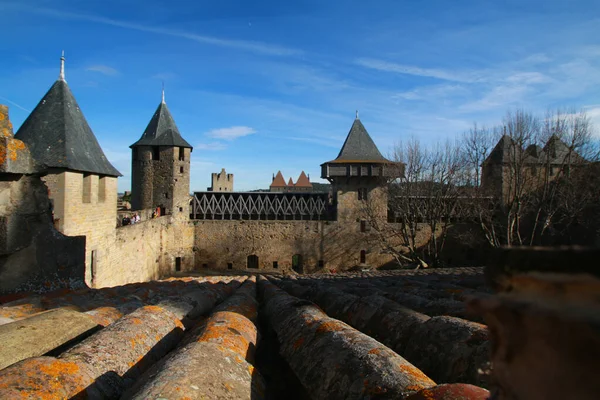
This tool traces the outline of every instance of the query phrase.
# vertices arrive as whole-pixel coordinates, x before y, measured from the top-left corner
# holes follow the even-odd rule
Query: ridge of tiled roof
[[[69,87],[64,79],[58,79],[47,92],[16,133],[15,138],[21,140],[27,145],[36,164],[40,169],[55,168],[118,177],[122,174],[109,162],[87,122]]]
[[[548,156],[551,163],[556,163],[561,164],[566,162],[577,163],[585,161],[582,157],[573,150],[571,150],[567,144],[556,135],[552,135],[547,142],[543,149],[544,154]],[[567,159],[570,157],[570,160]]]
[[[284,179],[282,174],[279,170],[275,177],[270,186],[271,187],[287,187],[287,186]]]
[[[163,100],[157,108],[140,139],[129,147],[140,146],[172,146],[188,148],[193,148],[187,141],[184,141],[166,104]]]
[[[312,187],[312,185],[306,175],[304,171],[302,171],[299,177],[296,182],[295,186],[298,187]]]
[[[337,162],[337,163],[346,161],[359,162],[389,162],[380,152],[364,126],[358,117],[354,121],[343,145],[336,159],[330,162]]]

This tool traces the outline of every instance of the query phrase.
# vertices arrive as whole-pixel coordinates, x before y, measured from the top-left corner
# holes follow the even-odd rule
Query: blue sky
[[[123,174],[118,186],[121,191],[130,188],[130,145],[140,137],[160,101],[162,80],[166,86],[166,100],[184,138],[193,144],[191,190],[203,190],[210,185],[210,173],[224,169],[235,174],[235,190],[267,188],[276,170],[295,180],[303,169],[317,182],[320,164],[336,157],[358,108],[363,122],[384,155],[398,141],[416,136],[427,142],[459,135],[475,121],[490,125],[498,122],[509,108],[522,107],[539,113],[549,107],[582,107],[600,128],[600,1],[410,1],[390,0],[200,1],[32,0],[0,1],[3,23],[3,39],[0,44],[0,103],[9,104],[12,121],[17,129],[58,76],[60,51],[66,50],[66,79],[108,158]]]

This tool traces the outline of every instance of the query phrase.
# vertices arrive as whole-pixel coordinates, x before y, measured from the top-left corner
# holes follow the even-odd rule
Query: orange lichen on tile
[[[69,398],[83,391],[92,381],[88,375],[75,363],[61,360],[51,357],[39,357],[25,360],[0,371],[0,399],[10,399],[19,397],[24,398],[46,399]]]
[[[341,322],[332,320],[328,320],[330,321],[325,321],[320,324],[319,325],[316,330],[317,333],[334,332],[340,331],[344,330],[344,326]]]

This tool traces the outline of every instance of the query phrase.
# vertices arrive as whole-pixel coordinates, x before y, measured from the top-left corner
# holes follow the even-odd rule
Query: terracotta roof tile
[[[307,187],[312,188],[312,185],[304,172],[303,170],[296,182],[296,187]]]
[[[275,177],[270,186],[271,187],[287,187],[287,186],[284,179],[282,174],[279,170]]]

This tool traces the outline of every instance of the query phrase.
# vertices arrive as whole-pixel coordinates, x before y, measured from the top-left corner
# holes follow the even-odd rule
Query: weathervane
[[[359,112],[360,111],[356,110],[356,119],[359,119]]]
[[[62,54],[60,60],[61,60],[60,69],[59,79],[66,82],[65,77],[65,73],[64,68],[65,60],[64,51],[63,49]]]

